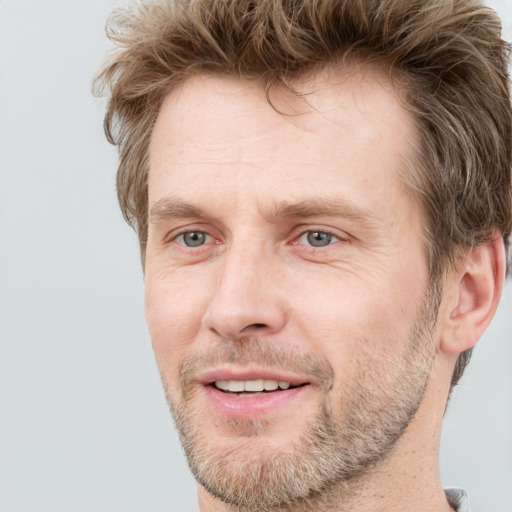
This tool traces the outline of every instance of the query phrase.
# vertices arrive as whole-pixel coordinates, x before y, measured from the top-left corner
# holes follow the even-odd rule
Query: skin
[[[423,238],[423,215],[414,197],[406,190],[400,178],[415,135],[414,122],[385,78],[372,70],[328,70],[299,84],[305,99],[280,89],[272,92],[273,109],[258,84],[217,76],[194,76],[166,97],[153,131],[150,153],[149,194],[150,218],[146,260],[146,316],[164,386],[175,413],[186,410],[185,421],[206,451],[232,454],[227,471],[268,458],[292,454],[321,410],[343,422],[351,391],[364,386],[383,402],[392,390],[392,373],[402,371],[412,328],[421,316],[429,286]],[[370,469],[333,490],[321,510],[450,511],[440,482],[437,458],[442,416],[457,354],[476,341],[492,316],[500,296],[504,265],[498,239],[486,248],[469,252],[458,268],[445,276],[438,321],[424,341],[428,372],[419,410],[395,444]],[[265,398],[231,409],[212,395],[210,381],[277,377],[305,385],[272,404]],[[199,498],[201,511],[232,510],[200,485]],[[319,248],[311,245],[312,232],[327,233],[330,243]],[[190,247],[184,234],[194,232],[205,238],[203,244]],[[276,357],[265,359],[265,349]]]

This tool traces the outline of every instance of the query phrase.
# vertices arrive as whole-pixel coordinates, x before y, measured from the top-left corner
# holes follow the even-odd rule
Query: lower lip
[[[209,385],[204,387],[207,399],[210,405],[214,410],[218,414],[238,419],[253,419],[258,417],[275,411],[287,406],[309,390],[310,386],[306,385],[286,390],[283,390],[260,394],[255,396],[246,396],[242,397],[234,396],[219,390],[213,386]]]

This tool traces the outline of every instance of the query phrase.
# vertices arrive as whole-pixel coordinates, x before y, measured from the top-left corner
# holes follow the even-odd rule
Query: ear
[[[499,303],[503,289],[506,270],[506,260],[504,242],[501,235],[497,234],[489,243],[469,249],[457,266],[457,270],[449,274],[445,282],[445,296],[447,300],[444,310],[444,327],[441,339],[440,349],[447,353],[458,354],[474,346],[480,338],[491,321]]]

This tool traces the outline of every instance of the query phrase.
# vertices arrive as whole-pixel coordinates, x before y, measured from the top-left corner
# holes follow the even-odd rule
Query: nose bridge
[[[240,243],[234,242],[226,249],[216,282],[215,289],[204,319],[205,326],[223,337],[235,339],[241,336],[270,334],[279,330],[285,323],[285,311],[277,293],[276,282],[279,265],[278,256],[267,250],[263,242],[254,240],[248,240]]]
[[[222,274],[220,280],[220,285],[225,284],[228,288],[232,286],[237,290],[239,286],[247,285],[251,286],[254,278],[260,271],[266,259],[265,251],[261,241],[245,241],[238,244],[232,244],[232,246],[227,252],[224,262]]]

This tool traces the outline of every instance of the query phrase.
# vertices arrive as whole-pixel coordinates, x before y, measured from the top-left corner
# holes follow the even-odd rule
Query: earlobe
[[[447,353],[460,353],[474,346],[480,338],[491,321],[497,308],[502,293],[506,270],[505,251],[503,238],[497,234],[490,242],[468,250],[458,265],[456,270],[448,279],[447,286],[452,288],[450,295],[452,299],[448,307],[445,330],[441,340],[441,350]]]

